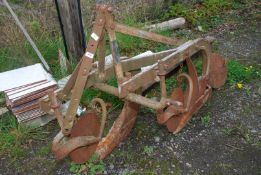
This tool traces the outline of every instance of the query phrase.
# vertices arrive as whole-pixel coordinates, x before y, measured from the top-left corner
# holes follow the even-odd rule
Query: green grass
[[[149,156],[153,154],[154,150],[154,147],[152,146],[145,146],[143,152],[145,154]]]
[[[227,64],[228,68],[228,74],[227,81],[226,83],[231,86],[233,86],[237,84],[238,83],[248,83],[253,80],[260,78],[261,78],[261,70],[259,67],[253,66],[247,66],[233,59],[230,59]],[[168,96],[170,96],[173,90],[177,85],[176,76],[177,78],[178,73],[166,77],[166,86],[168,94]],[[155,97],[160,97],[160,86],[161,85],[157,84],[151,90],[147,92],[146,97],[150,98]],[[195,65],[198,75],[200,76],[202,72],[202,62],[199,56],[196,56],[196,58],[192,60],[194,65]],[[183,70],[180,72],[187,73],[188,73],[188,69],[186,65],[184,64]],[[184,90],[187,86],[185,81],[183,81],[181,85],[182,89]],[[246,93],[249,95],[251,93],[250,89],[246,89]]]
[[[144,39],[123,34],[117,33],[117,41],[119,45],[120,51],[122,56],[127,56],[131,57],[132,56],[136,56],[136,55],[149,50],[157,52],[171,48],[173,48],[173,46],[168,46],[165,44],[163,44],[151,41]],[[144,25],[143,23],[139,23],[136,18],[125,17],[121,22],[126,25],[129,26],[138,28],[142,28]],[[159,30],[154,33],[162,34],[161,35],[169,37],[171,36],[172,32],[173,31],[169,30],[161,31]]]
[[[102,174],[105,170],[105,165],[103,161],[102,160],[98,161],[98,159],[97,161],[98,155],[94,154],[87,162],[83,164],[79,164],[71,163],[70,166],[69,171],[75,174],[79,175],[84,173],[85,174],[91,175]]]
[[[0,72],[8,71],[14,69],[25,66],[29,64],[28,62],[32,63],[31,62],[30,60],[25,61],[21,53],[15,53],[13,52],[17,49],[7,48],[1,48],[0,51]]]
[[[201,121],[204,126],[208,126],[210,124],[211,120],[211,115],[212,114],[209,113],[205,114],[203,117],[202,115]]]
[[[175,17],[185,17],[189,24],[193,26],[197,26],[199,25],[203,26],[203,29],[206,29],[217,26],[223,22],[221,15],[224,14],[229,11],[237,9],[243,5],[244,5],[244,2],[239,0],[203,0],[199,2],[200,3],[190,5],[181,3],[176,3],[170,7],[169,11],[164,16],[165,19],[167,19]]]
[[[260,68],[253,66],[246,66],[242,64],[235,60],[229,60],[228,63],[228,77],[227,81],[229,85],[233,85],[237,83],[245,83],[249,82],[249,81],[254,79],[261,78],[261,72]]]
[[[85,104],[89,104],[91,101],[93,99],[97,97],[102,99],[106,102],[108,102],[112,103],[112,106],[115,107],[117,106],[120,107],[124,104],[123,103],[118,97],[112,95],[105,92],[100,91],[96,89],[86,89],[83,94],[83,95],[81,99],[81,103]],[[117,87],[117,81],[115,77],[114,77],[107,82],[109,86],[110,85],[114,87]]]
[[[49,144],[40,148],[37,153],[38,154],[41,156],[43,156],[48,155],[51,151],[51,143],[49,143]]]
[[[147,51],[150,50],[154,52],[157,52],[173,48],[173,46],[168,46],[168,45],[155,42],[140,38],[122,34],[117,34],[117,41],[119,45],[121,55],[123,56],[127,56],[131,57]],[[168,30],[164,31],[157,31],[156,33],[160,34],[164,36],[171,36],[172,31]]]
[[[14,47],[2,48],[0,50],[0,72],[2,72],[22,67],[37,63],[41,63],[37,55],[31,46],[28,42],[25,42],[24,44],[17,47],[15,45]],[[45,58],[49,65],[54,78],[59,79],[63,77],[61,72],[60,70],[60,66],[58,56],[58,48],[63,48],[62,40],[59,38],[43,38],[40,40],[36,40],[36,44],[43,56]]]
[[[20,18],[27,18],[27,24],[25,27],[41,53],[49,65],[51,69],[51,73],[53,74],[54,78],[59,79],[63,77],[60,70],[60,66],[58,56],[58,49],[64,50],[63,42],[60,36],[59,31],[55,31],[50,25],[50,29],[46,29],[47,25],[43,19],[33,19],[28,16],[23,16],[23,12]],[[13,32],[17,32],[17,36],[12,37],[15,39],[11,40],[6,37],[7,42],[0,47],[0,72],[2,72],[22,67],[30,65],[37,63],[41,63],[41,62],[34,50],[30,44],[21,33],[22,32],[18,29]],[[3,28],[3,33],[11,38],[12,32],[7,29],[9,28]],[[9,27],[16,29],[18,27],[13,23],[8,23]]]
[[[243,125],[239,123],[240,124],[237,124],[234,126],[230,128],[226,128],[222,130],[223,133],[229,136],[238,136],[244,139],[247,143],[252,144],[253,139],[251,134],[250,130]]]
[[[4,99],[5,97],[4,93],[0,92],[0,99]],[[0,103],[0,105],[1,105],[1,104]]]
[[[51,69],[52,74],[56,80],[57,79],[63,78],[63,76],[60,70],[60,66],[58,56],[58,50],[59,48],[63,49],[63,43],[61,38],[42,38],[36,42],[37,46],[48,63]],[[40,62],[38,57],[35,52],[31,46],[27,41],[24,46],[25,55],[30,59],[35,61]]]
[[[27,127],[22,125],[18,125],[18,124],[15,117],[11,114],[10,113],[6,113],[0,117],[0,155],[4,155],[9,157],[13,159],[14,159],[25,156],[23,155],[26,155],[26,148],[30,145],[33,140],[35,141],[43,139],[46,135],[41,128],[34,129],[34,128]]]

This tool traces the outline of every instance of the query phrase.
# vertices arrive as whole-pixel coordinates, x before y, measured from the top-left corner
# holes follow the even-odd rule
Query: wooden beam
[[[136,28],[123,25],[124,24],[115,23],[115,31],[118,32],[128,35],[129,35],[142,38],[149,40],[166,44],[171,45],[178,45],[184,41],[178,40],[180,39],[166,37],[158,34],[142,30]]]
[[[71,62],[79,61],[83,54],[84,54],[86,46],[84,33],[81,16],[80,5],[79,0],[56,0],[57,9],[63,35],[65,42],[65,46],[68,50]]]

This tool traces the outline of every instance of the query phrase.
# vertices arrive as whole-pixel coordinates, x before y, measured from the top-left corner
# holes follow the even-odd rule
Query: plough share
[[[165,125],[170,133],[178,133],[188,122],[191,118],[204,104],[210,97],[212,92],[212,88],[218,88],[224,85],[226,80],[227,70],[225,60],[221,58],[218,54],[211,52],[211,44],[207,39],[201,38],[194,40],[188,41],[173,49],[147,55],[130,58],[120,57],[118,45],[116,39],[116,32],[146,39],[170,45],[178,45],[182,42],[180,40],[167,37],[123,25],[115,22],[112,7],[105,5],[97,5],[97,15],[86,51],[64,88],[57,91],[50,91],[48,97],[43,98],[40,103],[41,109],[48,113],[55,115],[61,128],[61,130],[53,140],[52,150],[57,159],[62,159],[69,155],[72,160],[77,163],[82,163],[87,161],[93,154],[97,154],[101,160],[114,150],[114,148],[128,136],[135,122],[139,109],[141,105],[154,109],[156,112],[158,124]],[[107,135],[103,137],[107,116],[107,111],[105,102],[101,99],[97,98],[92,100],[93,109],[89,110],[82,116],[76,117],[77,109],[80,103],[81,97],[85,88],[94,88],[108,93],[118,97],[125,102],[122,111],[118,117],[114,122]],[[166,88],[166,76],[172,72],[182,64],[187,64],[188,73],[180,73],[177,77],[177,84],[169,97]],[[160,83],[161,99],[156,101],[155,98],[146,98],[141,94],[155,83]],[[106,34],[108,35],[113,61],[110,65],[105,64],[105,54]],[[196,54],[202,55],[202,74],[199,76],[191,58]],[[113,77],[117,78],[118,87],[109,86],[106,82]],[[61,104],[65,101],[70,101],[66,112],[61,112]],[[99,106],[101,115],[98,115],[97,106]],[[98,61],[94,62],[96,51]],[[141,71],[141,67],[147,67],[145,70]],[[182,84],[187,86],[182,88]]]

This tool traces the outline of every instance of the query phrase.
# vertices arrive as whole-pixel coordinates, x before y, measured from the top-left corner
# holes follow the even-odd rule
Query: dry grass
[[[58,53],[57,48],[63,48],[63,44],[61,38],[60,28],[54,1],[54,0],[23,1],[17,0],[12,0],[14,1],[9,1],[12,7],[34,41],[43,55],[50,65],[55,77],[60,78],[60,71],[57,62]],[[39,61],[36,55],[20,30],[15,23],[11,15],[5,7],[0,5],[0,64],[0,72],[32,64]],[[115,15],[117,20],[130,25],[139,22],[145,22],[149,19],[156,19],[162,14],[162,10],[165,8],[164,3],[167,0],[124,0],[117,3],[112,3],[115,9]],[[91,0],[82,0],[81,2],[83,21],[85,31],[89,31],[95,16],[95,1]],[[114,0],[110,0],[105,2],[110,4]]]
[[[11,5],[24,25],[34,40],[40,40],[47,37],[55,37],[60,36],[60,30],[55,7],[53,0],[44,0],[39,3],[31,3],[27,2],[15,4]],[[115,15],[119,21],[123,21],[127,18],[132,18],[139,22],[145,22],[149,19],[154,20],[163,14],[162,13],[166,7],[164,0],[126,0],[115,3],[115,0],[110,0],[105,2],[108,4],[113,4],[115,11]],[[9,12],[5,8],[4,6],[0,6],[0,47],[8,47],[13,46],[18,47],[24,44],[25,40],[24,36],[16,25]],[[84,25],[86,29],[90,28],[95,15],[95,4],[93,0],[85,0],[81,1],[83,20]]]
[[[46,0],[41,3],[37,4],[26,3],[12,6],[17,15],[28,31],[34,40],[38,40],[44,37],[49,37],[54,35],[58,36],[59,25],[56,20],[56,12],[53,4],[51,0]],[[0,26],[1,24],[0,31],[1,35],[0,36],[1,40],[0,41],[0,47],[21,46],[25,42],[25,38],[15,23],[9,12],[2,6],[0,9]]]
[[[138,22],[146,22],[149,20],[156,20],[160,17],[161,17],[167,8],[170,1],[171,0],[125,0],[121,1],[113,0],[108,0],[104,3],[109,4],[111,4],[114,8],[114,13],[117,20],[122,21],[126,21],[126,19],[131,18]],[[86,27],[89,27],[94,18],[95,14],[95,4],[93,0],[86,0],[81,2],[83,18],[84,23]]]

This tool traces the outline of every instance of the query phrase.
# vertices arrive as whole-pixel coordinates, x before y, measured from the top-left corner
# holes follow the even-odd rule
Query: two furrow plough
[[[51,91],[47,97],[42,99],[40,104],[42,109],[46,112],[55,115],[61,128],[61,130],[54,139],[52,149],[57,159],[64,159],[68,154],[75,163],[82,163],[86,161],[95,153],[102,159],[112,152],[114,148],[128,136],[135,123],[139,109],[141,105],[154,109],[156,112],[158,123],[167,127],[170,133],[178,133],[188,122],[191,118],[204,104],[210,97],[212,92],[212,88],[218,88],[224,85],[226,79],[227,71],[225,61],[217,54],[211,52],[211,44],[207,39],[201,38],[194,40],[188,41],[173,49],[147,55],[130,58],[120,57],[118,45],[116,39],[116,32],[146,39],[170,45],[178,45],[182,42],[180,40],[167,37],[120,24],[115,21],[112,13],[113,9],[107,5],[97,5],[97,15],[86,51],[64,88],[57,92]],[[107,118],[107,111],[105,102],[101,99],[97,98],[92,100],[93,109],[88,111],[82,116],[76,118],[76,113],[83,93],[85,88],[94,88],[119,97],[124,103],[122,111],[118,117],[114,122],[107,135],[103,136]],[[178,83],[169,97],[166,86],[166,80],[167,76],[184,64],[187,66],[187,73],[181,71],[176,78]],[[159,100],[144,97],[141,93],[156,83],[159,83],[161,96]],[[111,65],[106,65],[105,58],[106,34],[108,35],[113,61]],[[199,76],[195,66],[192,61],[192,55],[201,55],[202,59],[202,72]],[[117,78],[118,87],[109,86],[106,82],[113,77]],[[61,103],[65,101],[70,101],[67,111],[61,112]],[[97,106],[99,106],[101,116],[98,116]],[[98,61],[94,62],[96,51]],[[142,66],[147,68],[141,71]]]

